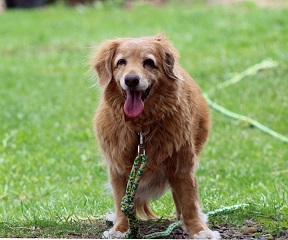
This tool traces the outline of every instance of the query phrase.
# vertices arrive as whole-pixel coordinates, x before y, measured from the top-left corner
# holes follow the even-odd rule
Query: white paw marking
[[[208,230],[200,231],[197,235],[196,233],[193,237],[193,239],[221,239],[221,237],[220,233],[216,231],[212,231],[209,229]]]
[[[125,233],[119,232],[121,231],[116,231],[115,229],[111,228],[110,230],[106,231],[104,231],[102,235],[102,239],[121,239],[125,238]]]
[[[116,215],[115,213],[109,213],[106,215],[106,219],[110,222],[113,222],[114,225],[116,222],[116,218],[117,220]]]
[[[202,212],[201,211],[200,216],[203,222],[208,223],[208,215]]]

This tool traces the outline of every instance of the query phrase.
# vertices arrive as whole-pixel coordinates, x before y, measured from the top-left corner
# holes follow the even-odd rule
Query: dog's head
[[[93,67],[96,69],[99,79],[99,85],[105,89],[114,80],[119,88],[114,90],[122,92],[125,101],[124,106],[124,111],[127,116],[131,118],[139,116],[143,112],[145,101],[148,101],[151,96],[159,86],[161,81],[177,81],[182,78],[175,65],[175,61],[177,60],[178,56],[177,52],[169,40],[162,36],[155,36],[157,37],[134,38],[125,38],[107,41],[101,45],[92,63]]]

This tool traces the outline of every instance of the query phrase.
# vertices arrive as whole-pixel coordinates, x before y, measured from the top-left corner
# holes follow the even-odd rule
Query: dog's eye
[[[145,68],[146,67],[156,68],[156,64],[155,64],[154,60],[153,60],[149,58],[147,59],[145,59],[143,63],[143,67]]]
[[[124,59],[119,59],[117,63],[117,67],[120,65],[126,65],[127,63],[128,62]]]

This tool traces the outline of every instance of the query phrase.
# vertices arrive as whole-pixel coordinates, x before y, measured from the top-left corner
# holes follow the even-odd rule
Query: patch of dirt
[[[114,225],[110,222],[103,220],[93,220],[91,221],[76,221],[66,225],[59,225],[47,227],[34,226],[28,227],[21,227],[14,233],[0,235],[0,237],[11,238],[49,238],[81,239],[101,239],[103,232],[109,229]],[[240,239],[249,240],[288,240],[288,230],[283,230],[279,232],[277,236],[262,230],[261,225],[255,222],[246,220],[241,227],[224,225],[224,226],[213,225],[209,226],[212,230],[220,232],[222,239],[229,239],[236,240]],[[152,233],[164,232],[167,229],[169,225],[177,221],[174,219],[160,219],[158,220],[139,221],[139,226],[141,237]],[[188,234],[180,227],[176,227],[169,236],[163,237],[163,239],[188,239]]]
[[[262,231],[261,226],[255,222],[249,221],[245,221],[242,227],[236,228],[238,227],[220,226],[210,226],[212,230],[220,232],[222,239],[230,239],[234,240],[239,239],[250,240],[254,239],[263,240],[273,240],[271,239],[283,240],[288,239],[288,230],[279,232],[279,236],[273,236],[272,234]],[[165,231],[171,223],[173,223],[177,220],[173,219],[160,219],[157,220],[140,221],[139,226],[141,235],[147,235],[152,233]],[[165,239],[189,239],[188,234],[180,227],[176,227],[169,236],[163,238]],[[102,232],[111,228],[113,224],[110,222],[106,222],[106,226],[102,230]],[[83,238],[101,238],[101,234],[98,236],[80,236]],[[104,221],[98,221],[94,224],[103,226],[105,225]],[[66,237],[70,238],[78,238],[74,235],[68,236]]]

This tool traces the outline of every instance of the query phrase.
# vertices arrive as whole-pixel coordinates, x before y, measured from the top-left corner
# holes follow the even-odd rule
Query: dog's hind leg
[[[178,198],[175,192],[172,190],[172,194],[176,210],[176,216],[177,220],[180,220],[181,218],[182,212],[180,203]]]
[[[140,202],[136,202],[136,211],[138,216],[143,219],[157,219],[158,217],[151,209],[149,205],[149,203],[145,202],[144,203]]]

